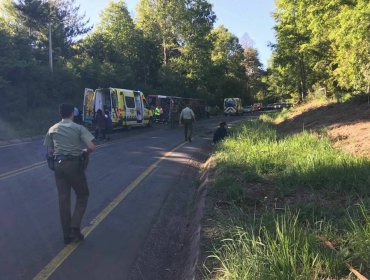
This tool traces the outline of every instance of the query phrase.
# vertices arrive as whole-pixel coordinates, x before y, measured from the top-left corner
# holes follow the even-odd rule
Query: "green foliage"
[[[211,53],[211,57],[213,64],[211,71],[210,79],[209,83],[213,98],[217,99],[220,106],[222,103],[223,99],[231,96],[235,97],[239,97],[243,99],[248,99],[246,90],[247,76],[245,75],[244,68],[241,62],[245,59],[242,48],[237,37],[232,34],[223,26],[220,26],[212,31],[211,36],[213,43],[213,48]]]
[[[335,277],[340,270],[341,258],[337,256],[332,252],[320,245],[320,241],[315,237],[313,228],[309,228],[299,221],[299,214],[286,210],[283,214],[274,216],[270,215],[263,216],[256,220],[246,219],[234,219],[221,225],[226,231],[221,230],[225,235],[220,247],[214,250],[214,254],[209,257],[218,260],[219,267],[212,272],[217,277],[211,279],[272,279],[322,279],[330,276]],[[237,211],[233,210],[233,214],[238,215]],[[247,215],[242,211],[239,215]]]
[[[351,1],[331,0],[324,0],[318,5],[316,1],[308,0],[293,1],[280,0],[276,2],[276,9],[274,16],[276,23],[275,28],[278,42],[273,46],[274,53],[268,80],[270,90],[278,94],[285,91],[294,96],[299,93],[301,100],[305,99],[309,91],[313,92],[319,88],[325,88],[328,98],[348,92],[368,92],[370,81],[370,53],[367,46],[370,40],[368,29],[368,20],[370,16],[370,6],[368,1],[360,0]]]
[[[357,205],[357,211],[353,211],[354,213],[349,214],[348,218],[351,230],[348,233],[348,238],[350,245],[353,249],[353,252],[350,257],[352,261],[360,259],[362,264],[364,262],[365,267],[370,270],[370,261],[368,257],[368,254],[370,246],[370,212],[367,208],[363,202]]]
[[[82,77],[90,80],[89,77],[97,80],[88,86],[105,87],[113,86],[127,88],[133,88],[137,86],[137,81],[148,73],[144,62],[144,56],[141,55],[142,47],[145,43],[141,33],[136,29],[127,9],[126,4],[122,1],[118,1],[117,3],[111,2],[107,8],[102,12],[100,22],[94,32],[86,38],[81,47],[86,50],[79,59],[76,67],[78,67]],[[148,48],[147,52],[151,52]]]
[[[49,23],[52,31],[53,51],[56,57],[60,56],[64,58],[69,57],[72,55],[70,47],[77,36],[85,34],[92,28],[87,26],[88,22],[84,20],[84,16],[79,16],[79,7],[75,5],[75,0],[42,1],[40,0],[22,0],[17,2],[13,1],[12,5],[14,9],[15,18],[22,23],[24,27],[27,31],[33,47],[43,53],[47,56],[48,46],[49,38],[48,40]]]
[[[237,96],[251,100],[252,90],[260,91],[260,75],[250,75],[245,73],[260,73],[260,64],[257,51],[253,49],[243,50],[236,37],[222,27],[214,29],[213,25],[216,19],[210,3],[205,0],[139,0],[135,21],[131,17],[123,0],[111,2],[101,15],[101,19],[95,30],[77,41],[77,37],[85,34],[91,29],[79,12],[74,0],[43,1],[39,0],[5,0],[0,3],[0,87],[2,91],[1,99],[6,105],[2,107],[1,113],[5,119],[11,116],[6,113],[11,111],[15,114],[28,114],[43,107],[56,106],[59,101],[73,102],[80,107],[82,103],[82,93],[84,88],[113,87],[140,89],[145,92],[188,97],[199,97],[205,99],[211,104],[221,105],[223,98],[229,96]],[[52,33],[54,74],[49,72],[49,25]]]
[[[262,114],[258,119],[266,123],[273,123],[277,122],[278,123],[284,121],[288,118],[291,113],[291,109],[284,108],[280,111],[267,114]]]

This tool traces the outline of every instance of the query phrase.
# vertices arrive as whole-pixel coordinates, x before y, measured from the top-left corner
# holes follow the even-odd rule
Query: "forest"
[[[242,45],[237,37],[223,26],[215,26],[216,16],[209,0],[139,0],[137,6],[135,16],[131,16],[124,1],[111,1],[106,9],[101,12],[100,21],[94,28],[74,0],[3,0],[0,4],[0,93],[0,117],[2,121],[23,122],[30,119],[48,116],[58,103],[67,101],[80,105],[84,88],[113,87],[140,90],[147,94],[158,94],[204,98],[210,106],[221,105],[224,97],[242,97],[244,105],[257,101],[267,103],[285,100],[300,102],[319,93],[326,97],[345,98],[354,94],[369,92],[370,78],[370,2],[366,0],[276,0],[274,13],[276,42],[271,44],[272,56],[267,67],[263,68],[258,56],[258,50],[246,44]]]

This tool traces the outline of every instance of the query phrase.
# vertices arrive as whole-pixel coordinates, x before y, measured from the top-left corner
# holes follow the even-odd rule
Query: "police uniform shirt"
[[[61,155],[80,156],[82,153],[81,146],[81,142],[87,145],[89,143],[95,138],[84,126],[76,124],[72,120],[68,119],[63,119],[63,120],[51,127],[48,131],[45,137],[44,141],[44,145],[54,149],[54,155]]]
[[[195,116],[193,110],[188,107],[187,107],[183,109],[180,115],[180,119],[185,119],[189,120],[195,118]]]

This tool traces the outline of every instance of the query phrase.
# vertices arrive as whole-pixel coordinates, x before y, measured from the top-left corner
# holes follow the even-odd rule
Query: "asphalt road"
[[[196,137],[192,143],[184,143],[182,128],[169,129],[160,125],[153,128],[141,128],[112,134],[112,141],[99,144],[97,149],[91,155],[87,175],[90,192],[88,208],[84,217],[82,227],[87,239],[77,245],[64,246],[59,220],[57,194],[53,174],[47,167],[44,159],[45,151],[41,140],[0,147],[0,280],[37,279],[134,279],[133,274],[143,271],[138,267],[132,268],[140,264],[137,260],[143,257],[143,252],[148,252],[147,241],[164,212],[163,206],[171,201],[176,210],[175,199],[191,200],[191,193],[186,190],[196,187],[198,170],[196,164],[205,161],[210,146],[211,133],[216,127],[219,119],[212,118],[195,124]],[[141,279],[162,279],[143,270],[147,275]],[[170,193],[180,193],[185,189],[184,196],[174,196]],[[234,117],[233,122],[241,119]],[[167,260],[172,258],[167,253]]]

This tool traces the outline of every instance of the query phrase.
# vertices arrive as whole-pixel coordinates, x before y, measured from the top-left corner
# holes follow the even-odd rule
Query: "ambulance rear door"
[[[142,99],[143,95],[142,92],[138,91],[134,91],[134,98],[136,113],[136,117],[137,123],[143,123],[144,117],[144,104]]]
[[[91,126],[94,118],[94,106],[95,94],[94,90],[86,88],[85,88],[84,92],[83,111],[83,123]]]
[[[120,89],[111,89],[111,93],[110,91],[111,97],[111,109],[109,112],[111,118],[114,125],[115,126],[121,123],[122,122],[121,117],[122,119],[122,113],[120,109],[118,96],[119,90]]]
[[[135,103],[134,92],[131,90],[124,89],[122,90],[123,94],[124,104],[125,105],[124,109],[125,113],[125,125],[128,126],[134,125],[137,124],[136,108]]]

